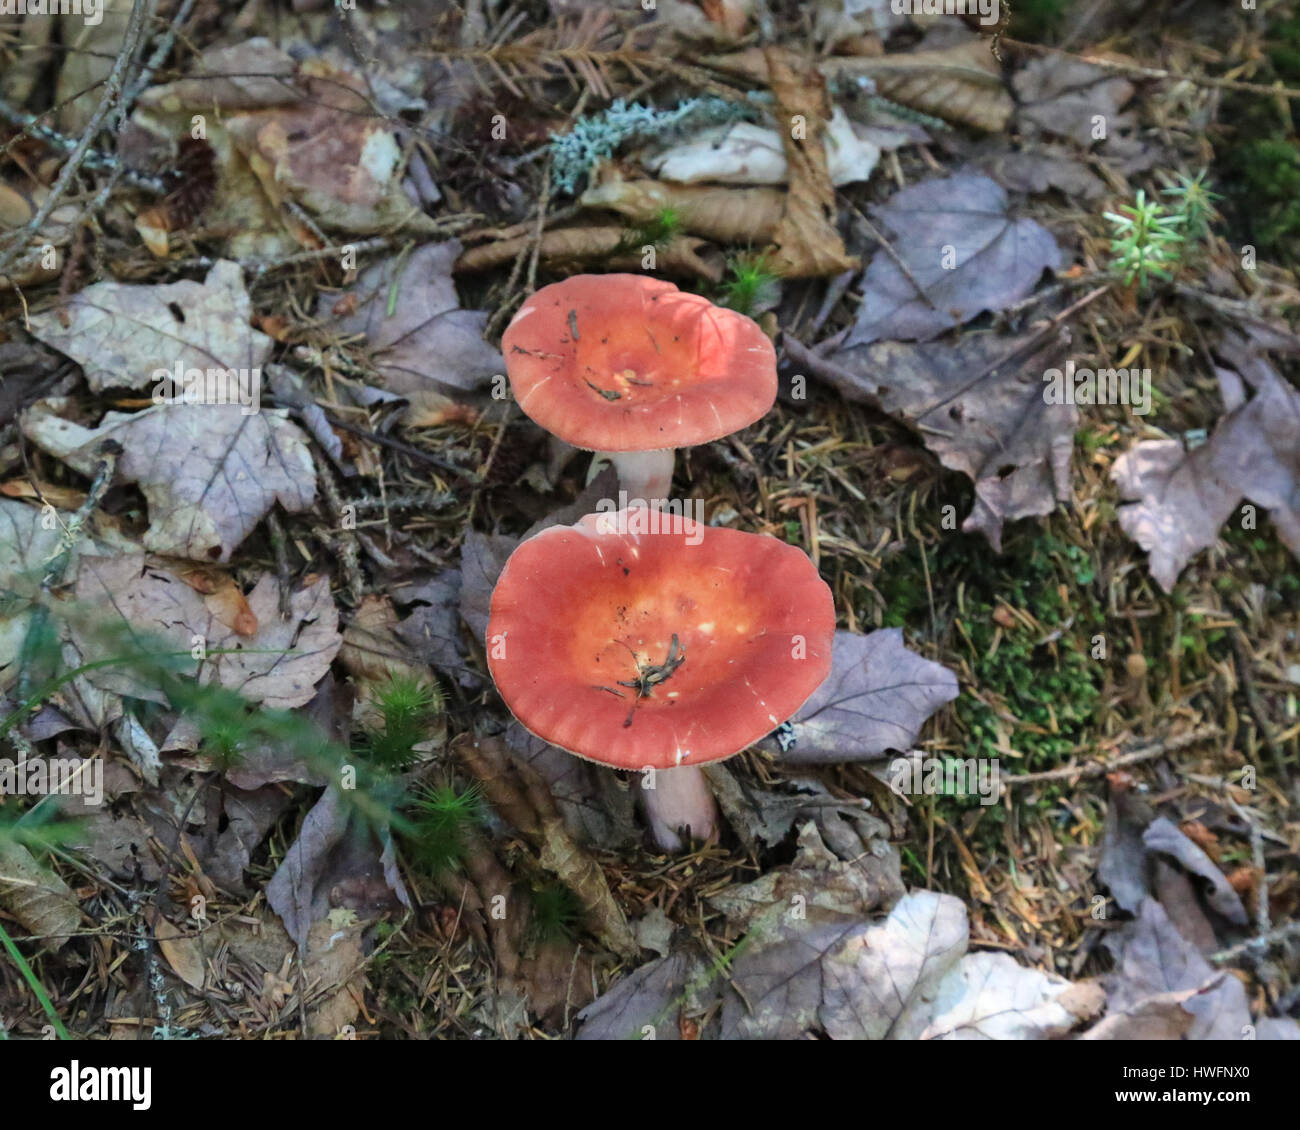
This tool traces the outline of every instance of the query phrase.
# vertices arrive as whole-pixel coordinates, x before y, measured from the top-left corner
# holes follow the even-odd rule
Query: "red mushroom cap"
[[[623,769],[694,765],[731,756],[763,737],[796,712],[830,671],[835,618],[831,593],[806,553],[775,538],[708,526],[643,507],[616,512],[588,515],[572,526],[553,526],[522,543],[508,560],[492,595],[487,640],[490,671],[507,706],[528,731],[574,754]]]
[[[774,403],[777,387],[775,349],[755,321],[659,279],[629,274],[578,275],[540,289],[529,298],[507,327],[501,343],[514,396],[525,413],[549,432],[580,448],[609,452],[653,450],[702,444],[738,431],[762,417]]]

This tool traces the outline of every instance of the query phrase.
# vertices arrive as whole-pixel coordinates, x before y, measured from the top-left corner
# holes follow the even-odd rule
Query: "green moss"
[[[1300,17],[1293,17],[1287,20],[1276,22],[1271,26],[1265,50],[1273,68],[1279,77],[1289,84],[1300,82]]]
[[[1012,0],[1011,32],[1014,37],[1030,41],[1044,41],[1057,31],[1069,6],[1070,0]]]
[[[1228,192],[1236,198],[1250,238],[1254,238],[1260,255],[1280,255],[1294,261],[1300,236],[1300,150],[1294,143],[1279,137],[1267,137],[1246,141],[1229,152],[1226,163],[1236,176],[1228,185]]]
[[[372,765],[382,769],[400,769],[414,761],[414,746],[427,739],[443,705],[441,692],[437,686],[411,676],[395,675],[376,691],[377,704],[383,719],[382,727],[366,735],[361,748]]]
[[[753,315],[760,305],[769,305],[775,296],[778,277],[768,270],[764,255],[742,254],[728,260],[729,275],[721,284],[721,299],[723,304],[743,314]]]
[[[577,934],[582,918],[582,905],[570,888],[558,881],[550,881],[526,888],[531,912],[529,930],[532,940],[538,943],[546,943],[573,939]]]
[[[428,873],[437,874],[455,868],[467,852],[471,832],[484,819],[480,793],[476,785],[461,791],[450,785],[425,788],[416,795],[409,812],[403,838],[411,858]]]
[[[1074,752],[1089,732],[1104,680],[1105,662],[1092,658],[1092,636],[1103,631],[1102,606],[1089,591],[1096,578],[1096,565],[1083,550],[1043,531],[1028,529],[1007,534],[1004,556],[997,557],[970,539],[948,538],[929,551],[931,578],[944,578],[945,593],[955,593],[957,584],[963,584],[963,612],[953,608],[955,643],[966,651],[979,697],[963,694],[954,706],[966,741],[961,757],[1000,757],[1004,772],[1052,768]],[[896,557],[876,581],[886,602],[885,625],[912,626],[928,615],[928,597],[918,548]],[[999,625],[993,618],[999,604],[1029,613],[1041,628]],[[1013,766],[999,749],[999,732],[1024,758]],[[1072,597],[1068,609],[1062,602],[1059,587],[1063,584]],[[979,798],[966,798],[965,804],[977,803]]]

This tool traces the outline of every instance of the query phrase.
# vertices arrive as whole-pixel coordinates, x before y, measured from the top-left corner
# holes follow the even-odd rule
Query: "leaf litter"
[[[204,27],[139,97],[116,152],[131,168],[91,230],[64,204],[41,230],[69,265],[9,276],[37,296],[1,339],[0,684],[18,752],[105,768],[107,805],[67,803],[79,865],[1,835],[0,899],[46,979],[83,975],[86,922],[116,917],[145,932],[199,1034],[219,1035],[234,1008],[242,1031],[459,1037],[961,1039],[1293,1037],[1277,922],[1295,914],[1280,781],[1255,794],[1239,771],[1262,745],[1281,767],[1296,740],[1279,687],[1294,686],[1294,611],[1272,586],[1300,550],[1298,423],[1281,271],[1243,280],[1216,246],[1188,258],[1156,321],[1147,295],[1108,282],[1078,302],[1067,296],[1101,275],[1108,242],[1100,214],[1196,159],[1178,115],[1217,113],[1195,80],[1160,99],[1161,79],[1050,52],[995,59],[987,41],[951,24],[910,21],[873,2],[815,6],[813,59],[777,12],[778,37],[748,5],[665,3],[651,22],[601,12],[578,25],[518,14],[524,35],[477,10],[446,55],[415,52],[422,12],[246,14],[237,33]],[[482,674],[493,582],[522,537],[589,512],[617,483],[582,484],[511,407],[483,395],[505,366],[494,341],[522,297],[566,266],[641,270],[647,244],[663,269],[715,298],[743,304],[736,267],[747,262],[785,282],[766,320],[801,380],[766,421],[680,458],[678,474],[708,501],[707,521],[783,537],[807,550],[832,585],[840,618],[831,676],[784,728],[708,778],[726,822],[721,838],[673,861],[642,850],[635,780],[572,758],[511,723]],[[378,820],[336,775],[396,677],[438,689],[438,717],[393,785],[483,792],[454,867],[432,874],[417,866],[400,804]],[[982,809],[899,803],[869,767],[884,757],[957,758],[973,749],[1000,760],[1015,834],[991,843]],[[600,106],[613,98],[728,97],[724,124],[595,146],[606,158],[566,186],[547,165],[564,130],[599,133]],[[1043,373],[1100,341],[1134,361],[1176,356],[1154,418],[1043,397]],[[153,649],[176,677],[261,722],[227,762],[212,718],[193,718],[132,664],[95,665],[114,639]],[[274,404],[156,404],[146,391],[175,368],[267,370]],[[1104,579],[1108,642],[1101,709],[1078,731],[1057,680],[1090,631],[1094,565]],[[1037,530],[1070,570],[981,605],[979,570]],[[0,173],[3,226],[18,231],[49,196],[51,177],[35,134]],[[1253,510],[1280,548],[1271,573],[1223,600],[1200,574],[1263,560],[1235,538]],[[175,1031],[168,1001],[140,978],[101,1011],[102,1029]],[[990,670],[1001,647],[1054,697],[1040,723],[1016,716]],[[104,78],[120,22],[68,53],[58,84],[70,96]],[[1151,806],[1128,780],[1104,804],[1087,786],[1139,735],[1155,744],[1127,768],[1162,785]],[[1210,712],[1224,723],[1214,753],[1176,762],[1159,751]],[[1211,668],[1215,632],[1240,617],[1255,647]],[[934,570],[956,513],[971,541],[965,564]],[[59,99],[61,126],[76,135],[96,98]],[[26,100],[35,79],[26,67],[5,75],[4,97]],[[27,699],[51,662],[85,670]],[[219,907],[220,924],[195,932],[193,899]],[[414,968],[422,996],[414,1011],[394,1004]],[[1068,730],[1056,763],[1025,753]],[[1193,611],[1171,610],[1161,591],[1189,586]],[[915,538],[923,575],[898,582]],[[1143,665],[1170,638],[1172,672]],[[1089,896],[1120,921],[1088,924]],[[1173,296],[1209,317],[1192,327]],[[504,98],[507,135],[490,133]],[[308,729],[283,739],[294,711]]]

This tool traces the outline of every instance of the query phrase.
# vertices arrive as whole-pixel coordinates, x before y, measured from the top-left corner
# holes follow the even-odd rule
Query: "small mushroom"
[[[536,291],[520,308],[503,335],[502,347],[513,393],[523,411],[544,429],[576,447],[608,454],[629,497],[652,501],[670,496],[675,448],[706,443],[740,430],[762,417],[773,405],[777,389],[776,356],[772,344],[754,320],[658,279],[631,274],[578,275]]]
[[[675,851],[683,827],[695,838],[709,838],[716,828],[716,808],[700,765],[732,756],[773,731],[797,711],[829,673],[835,622],[832,594],[806,553],[775,538],[712,527],[643,506],[589,515],[572,526],[552,526],[521,544],[507,561],[492,596],[486,644],[490,671],[506,706],[529,732],[575,755],[623,770],[655,770],[643,780],[647,816],[659,847]]]

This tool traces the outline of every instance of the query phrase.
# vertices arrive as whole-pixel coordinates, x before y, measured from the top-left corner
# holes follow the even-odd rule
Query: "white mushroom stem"
[[[655,500],[671,498],[673,468],[675,453],[674,448],[653,450],[626,452],[611,452],[607,454],[618,475],[620,486],[627,494],[629,500],[642,499],[651,507],[655,507]]]
[[[643,789],[645,813],[656,844],[664,851],[677,852],[685,846],[679,832],[686,828],[691,839],[708,840],[716,833],[718,813],[709,782],[701,769],[695,765],[655,771],[653,788]]]

